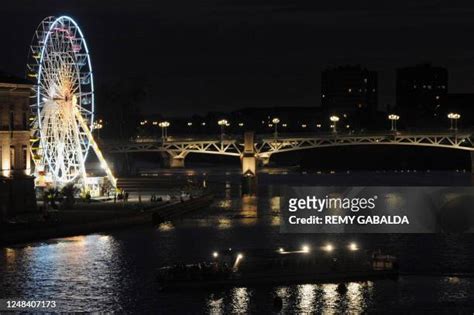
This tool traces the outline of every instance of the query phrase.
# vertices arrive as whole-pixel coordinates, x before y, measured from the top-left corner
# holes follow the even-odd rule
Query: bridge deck
[[[457,149],[474,151],[473,139],[473,131],[426,131],[363,133],[336,134],[332,133],[294,134],[281,134],[276,137],[272,135],[256,135],[255,140],[255,151],[256,155],[268,156],[277,153],[324,147],[355,145],[403,145],[422,146]],[[202,153],[235,156],[241,156],[244,144],[243,137],[235,136],[235,137],[228,136],[222,141],[213,137],[170,137],[165,141],[159,138],[141,138],[128,141],[109,142],[102,145],[111,153],[140,152],[166,152],[174,157],[183,157],[190,153]]]

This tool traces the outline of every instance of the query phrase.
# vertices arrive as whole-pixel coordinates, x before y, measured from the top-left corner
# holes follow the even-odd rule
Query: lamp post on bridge
[[[389,113],[388,118],[391,122],[391,131],[397,131],[397,127],[396,124],[400,117],[399,115],[394,114],[390,114]]]
[[[218,124],[221,128],[221,134],[220,139],[221,137],[221,142],[223,142],[224,138],[224,133],[226,125],[227,126],[229,126],[229,124],[227,120],[226,119],[222,119],[218,121]]]
[[[167,129],[170,125],[171,124],[167,121],[163,121],[158,124],[162,131],[162,139],[163,143],[165,140],[166,142],[167,136],[168,138]]]
[[[330,115],[330,120],[332,123],[332,131],[333,133],[337,133],[337,126],[336,126],[338,121],[340,120],[338,116],[334,115],[332,115],[331,117]]]
[[[458,113],[450,113],[446,116],[450,119],[450,130],[452,130],[457,131],[458,127],[458,123],[457,122],[461,117],[462,116]]]
[[[278,135],[278,124],[280,123],[280,119],[276,117],[272,119],[272,123],[273,123],[275,128],[274,131],[274,137],[275,141],[277,141]]]

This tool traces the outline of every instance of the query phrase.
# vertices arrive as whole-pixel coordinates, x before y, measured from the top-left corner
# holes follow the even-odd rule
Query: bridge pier
[[[262,154],[258,156],[258,159],[259,165],[264,166],[264,167],[269,165],[270,161],[270,155],[268,154]]]
[[[244,137],[244,150],[241,156],[242,172],[242,195],[255,195],[257,188],[257,171],[256,173],[257,165],[257,159],[255,151],[254,142],[254,132],[245,132]]]
[[[185,155],[179,154],[181,155],[173,155],[169,153],[163,151],[162,155],[164,163],[164,166],[168,168],[184,168],[185,166]]]
[[[185,159],[184,157],[178,156],[174,156],[170,158],[170,163],[169,161],[170,167],[171,168],[184,168],[185,166],[185,162],[184,164]]]

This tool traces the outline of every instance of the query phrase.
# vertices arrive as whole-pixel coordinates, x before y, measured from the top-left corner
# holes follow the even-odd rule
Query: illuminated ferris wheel
[[[59,17],[47,17],[39,25],[32,40],[27,68],[27,76],[35,81],[32,105],[34,117],[32,132],[33,136],[32,148],[36,172],[42,174],[54,184],[61,185],[71,182],[78,178],[86,178],[85,163],[91,144],[97,153],[98,148],[93,139],[91,132],[94,121],[94,91],[93,76],[89,52],[83,34],[75,21],[66,15]],[[104,169],[108,168],[99,151],[98,156]]]

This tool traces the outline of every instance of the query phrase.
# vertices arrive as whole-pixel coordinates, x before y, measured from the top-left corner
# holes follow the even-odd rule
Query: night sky
[[[208,111],[226,111],[251,106],[320,106],[320,71],[330,65],[358,64],[379,71],[379,108],[395,102],[395,71],[397,67],[429,62],[449,69],[449,92],[474,92],[474,1],[391,1],[364,1],[342,0],[321,1],[309,0],[199,0],[148,1],[88,0],[75,1],[61,0],[16,0],[2,2],[0,9],[0,32],[2,39],[0,54],[0,69],[23,76],[30,39],[37,25],[45,16],[67,14],[77,20],[85,35],[90,49],[97,87],[119,80],[134,80],[147,86],[150,92],[141,106],[144,112],[171,115],[203,114]]]

